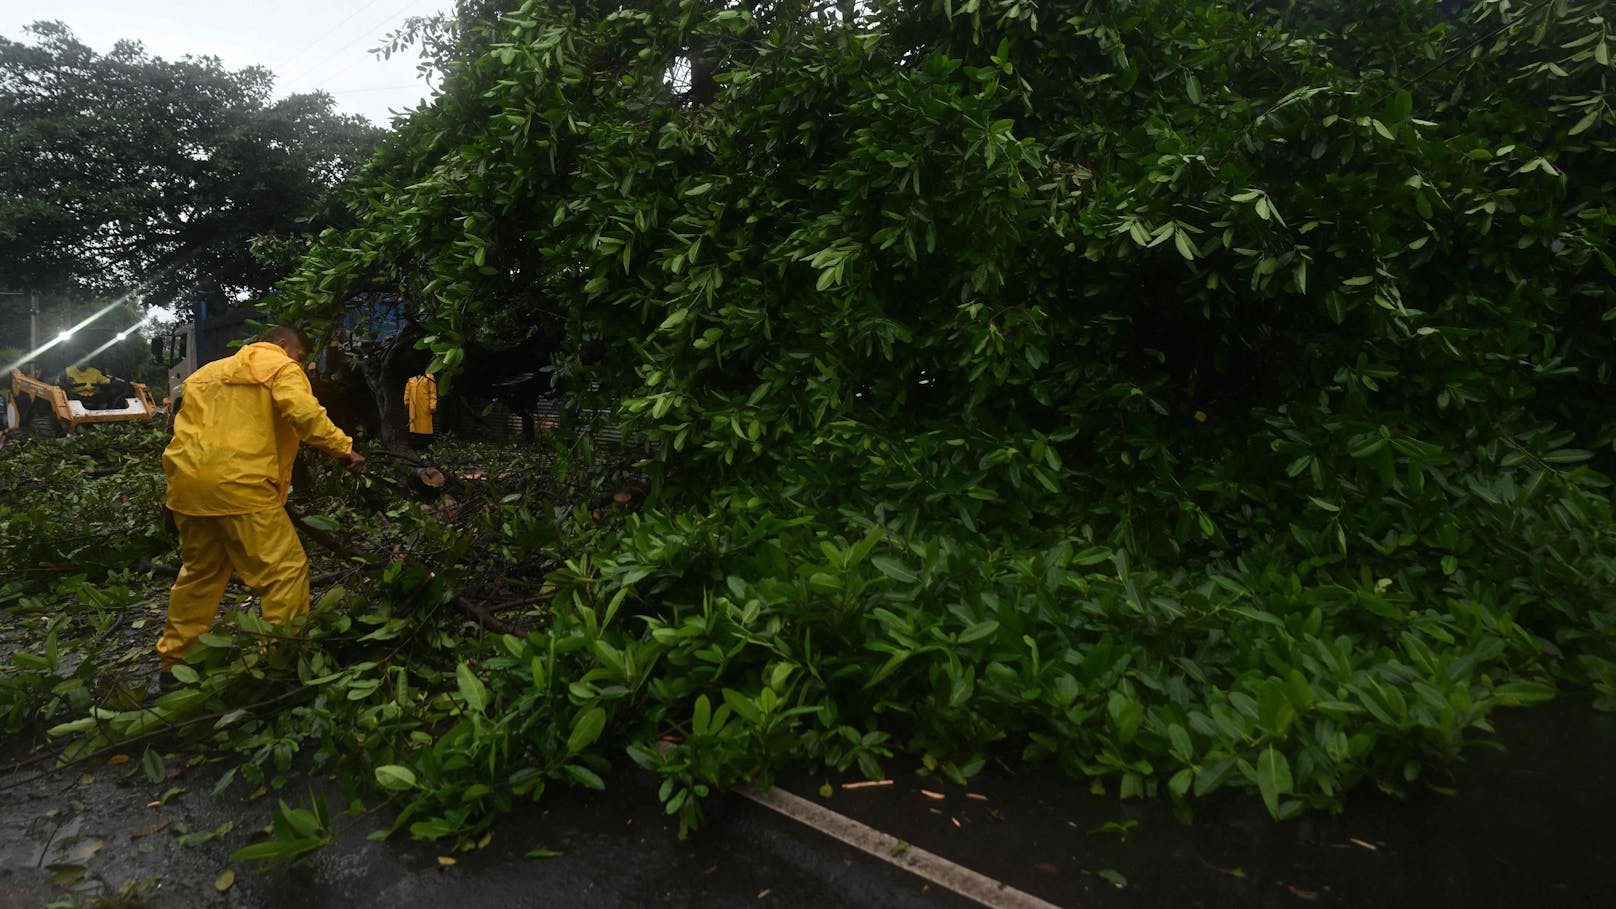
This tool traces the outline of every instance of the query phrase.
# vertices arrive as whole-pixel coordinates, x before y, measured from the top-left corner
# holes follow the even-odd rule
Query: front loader
[[[112,394],[81,395],[55,384],[25,375],[19,370],[13,370],[11,377],[11,398],[14,406],[7,408],[7,430],[22,430],[38,437],[52,437],[75,434],[80,427],[91,424],[153,419],[159,412],[144,384],[112,379]]]

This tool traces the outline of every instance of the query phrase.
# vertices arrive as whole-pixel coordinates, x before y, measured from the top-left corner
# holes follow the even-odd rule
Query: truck
[[[231,354],[233,342],[249,340],[254,332],[250,319],[259,313],[249,305],[199,300],[190,313],[192,320],[179,323],[151,339],[152,357],[165,368],[168,386],[164,393],[166,398],[177,398],[184,382],[198,367]]]

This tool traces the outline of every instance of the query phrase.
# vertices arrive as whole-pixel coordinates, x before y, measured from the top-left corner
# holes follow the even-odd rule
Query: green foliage
[[[452,367],[459,345],[516,309],[563,338],[559,375],[596,392],[648,451],[652,506],[558,574],[555,625],[529,648],[567,656],[483,680],[508,704],[559,671],[572,680],[556,726],[592,708],[685,736],[671,750],[631,744],[635,759],[665,774],[667,807],[693,821],[700,796],[802,758],[877,773],[881,757],[904,750],[949,776],[967,776],[992,754],[1051,758],[1136,796],[1162,789],[1180,805],[1232,782],[1254,788],[1276,816],[1335,804],[1364,777],[1394,787],[1487,733],[1493,709],[1546,699],[1558,683],[1592,687],[1612,704],[1611,412],[1601,391],[1611,374],[1609,37],[1590,3],[1380,4],[1374,16],[1308,1],[1247,8],[1195,1],[878,5],[847,19],[791,3],[750,11],[690,0],[612,11],[532,0],[499,20],[464,22],[444,93],[396,136],[352,195],[357,227],[324,235],[285,287],[287,314],[331,316],[349,288],[389,282],[423,302],[437,366]]]
[[[11,733],[60,722],[115,703],[127,706],[124,680],[105,675],[105,666],[132,655],[124,636],[131,631],[154,633],[162,617],[146,614],[150,561],[173,551],[175,540],[164,528],[161,515],[163,481],[155,460],[165,438],[157,428],[143,424],[110,424],[71,438],[8,443],[0,452],[0,563],[7,567],[0,579],[0,656],[9,666],[0,675],[0,730]]]
[[[335,114],[330,97],[319,93],[272,100],[273,75],[260,66],[233,71],[208,57],[169,61],[149,55],[138,42],[120,42],[104,56],[83,45],[58,21],[29,25],[31,43],[0,39],[0,198],[0,289],[32,288],[57,297],[105,298],[133,291],[166,303],[202,285],[210,293],[264,292],[285,270],[254,259],[248,240],[257,235],[298,231],[326,194],[372,147],[378,133],[360,118]]]
[[[294,664],[313,701],[217,733],[258,750],[242,775],[274,790],[300,758],[397,802],[396,830],[473,848],[495,814],[558,783],[595,787],[620,751],[662,776],[664,807],[690,826],[705,796],[804,761],[875,776],[899,754],[958,781],[993,761],[1053,760],[1128,797],[1165,795],[1188,816],[1196,799],[1230,786],[1250,791],[1277,817],[1336,807],[1362,782],[1396,792],[1490,735],[1492,714],[1576,689],[1616,707],[1611,491],[1611,191],[1608,39],[1591,3],[1478,3],[1459,16],[1434,3],[1378,3],[1375,15],[1312,1],[1238,7],[1200,2],[878,3],[849,19],[791,2],[750,11],[690,0],[626,10],[530,0],[497,19],[468,17],[441,61],[445,92],[401,129],[352,190],[353,230],[324,233],[278,299],[279,316],[335,319],[349,291],[386,285],[418,301],[437,366],[452,366],[471,339],[525,325],[558,337],[556,371],[581,410],[606,406],[644,456],[646,499],[634,515],[601,514],[575,492],[607,462],[582,443],[528,476],[548,491],[502,486],[457,523],[402,505],[363,519],[367,534],[454,567],[432,574],[411,558],[376,566],[310,620],[317,636]],[[479,639],[443,616],[465,587],[523,571],[544,624]],[[221,643],[209,670],[244,658]]]
[[[294,808],[283,801],[279,801],[272,825],[273,839],[243,847],[232,854],[233,861],[267,860],[291,858],[317,850],[328,843],[332,835],[327,806],[323,800],[315,799],[310,808]]]

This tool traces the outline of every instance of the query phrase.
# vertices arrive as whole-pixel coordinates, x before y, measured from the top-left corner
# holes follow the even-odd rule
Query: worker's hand
[[[367,459],[355,449],[344,459],[344,468],[352,474],[361,474],[365,472],[367,468]]]

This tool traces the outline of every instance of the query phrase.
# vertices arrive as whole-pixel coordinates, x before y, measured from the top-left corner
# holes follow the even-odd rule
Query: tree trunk
[[[408,415],[403,396],[404,386],[408,379],[419,372],[414,344],[423,334],[415,321],[407,321],[399,333],[385,343],[379,357],[360,358],[359,367],[377,407],[381,443],[385,449],[398,453],[414,453],[409,440]]]

